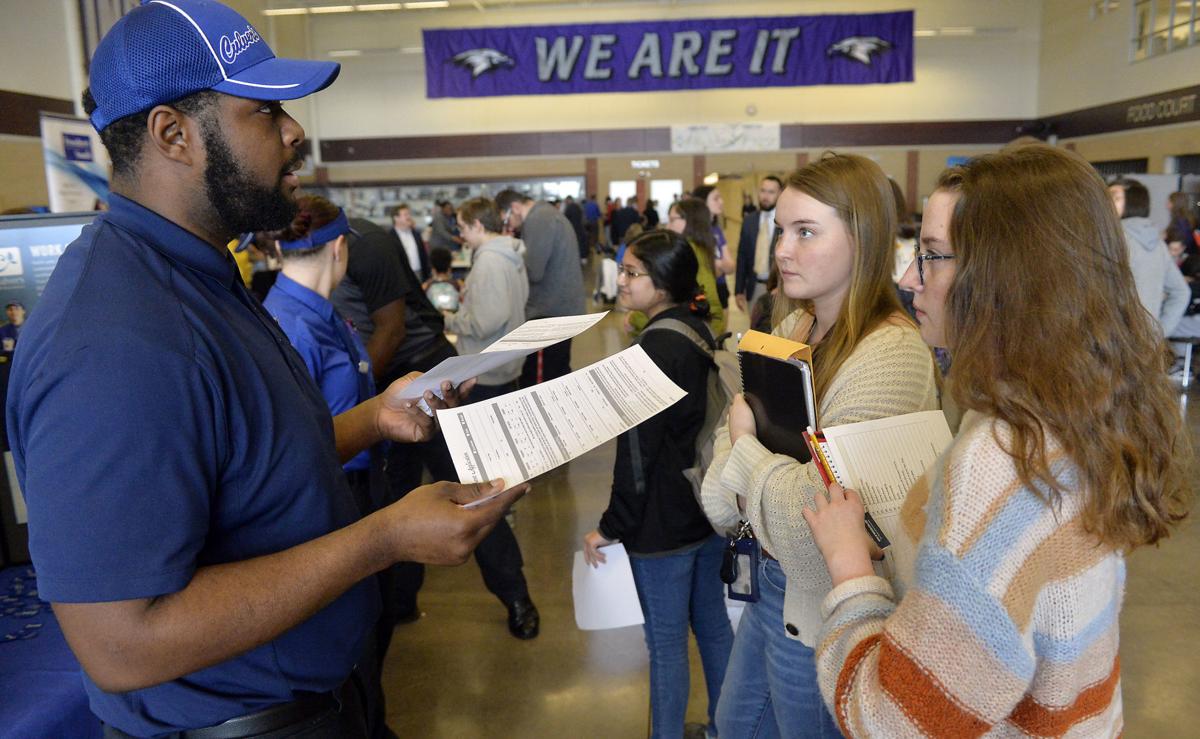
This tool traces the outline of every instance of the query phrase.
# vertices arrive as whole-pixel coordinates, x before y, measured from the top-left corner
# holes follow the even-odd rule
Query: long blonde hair
[[[815,393],[819,402],[838,371],[863,338],[883,322],[890,320],[911,323],[900,306],[892,279],[897,212],[890,180],[876,163],[862,156],[831,153],[790,174],[785,187],[801,192],[834,209],[846,228],[854,249],[854,258],[849,289],[836,321],[814,350]],[[799,307],[812,312],[811,301],[790,299],[780,295],[775,302],[773,324],[777,325]]]
[[[1047,447],[1052,437],[1078,469],[1086,497],[1081,523],[1105,545],[1124,550],[1156,542],[1186,516],[1191,496],[1192,448],[1167,373],[1163,338],[1136,293],[1122,229],[1100,176],[1081,156],[1048,146],[1031,144],[980,157],[943,173],[937,188],[959,194],[951,219],[950,238],[956,253],[956,274],[947,296],[947,342],[954,358],[947,385],[960,405],[1004,420],[1012,430],[1010,454],[1023,483],[1041,490],[1051,505],[1069,493],[1053,475]]]

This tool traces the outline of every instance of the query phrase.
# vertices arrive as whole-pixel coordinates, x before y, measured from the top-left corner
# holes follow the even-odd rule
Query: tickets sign
[[[670,21],[450,29],[431,29],[423,31],[427,92],[429,98],[545,94],[627,92],[748,87],[897,83],[913,81],[913,11],[887,13],[697,19]]]

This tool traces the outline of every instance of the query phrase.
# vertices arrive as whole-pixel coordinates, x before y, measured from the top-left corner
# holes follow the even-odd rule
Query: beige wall
[[[916,0],[902,4],[881,0],[859,0],[851,4],[830,0],[762,0],[721,4],[554,8],[498,10],[336,14],[274,19],[274,37],[281,48],[311,34],[311,52],[315,58],[329,58],[329,51],[349,49],[367,50],[364,56],[339,59],[344,67],[337,83],[317,97],[311,132],[324,138],[664,126],[681,123],[893,121],[1032,117],[1035,112],[1040,1],[1036,0]],[[915,7],[917,27],[972,26],[1009,29],[1005,33],[964,38],[917,38],[915,82],[890,85],[752,89],[425,100],[423,55],[372,51],[421,47],[421,28],[544,24],[552,11],[554,23],[681,18],[728,15],[766,15],[884,10]],[[747,116],[747,105],[757,106],[757,116]]]
[[[1193,85],[1200,84],[1200,46],[1176,51],[1134,63],[1128,62],[1133,2],[1123,1],[1116,10],[1089,20],[1090,0],[1045,0],[1041,30],[1038,103],[1038,115],[1044,116]]]
[[[0,204],[0,210],[48,204],[49,198],[45,177],[43,156],[40,139],[31,137],[0,136]]]
[[[71,72],[69,43],[79,37],[79,28],[69,29],[67,19],[67,4],[75,0],[39,0],[32,2],[4,0],[0,30],[0,89],[48,97],[74,99],[75,91]]]
[[[1065,140],[1061,144],[1072,143],[1080,154],[1090,161],[1102,161],[1148,157],[1148,173],[1166,173],[1165,162],[1167,157],[1188,154],[1200,154],[1200,123],[1186,123],[1131,132],[1115,133]]]

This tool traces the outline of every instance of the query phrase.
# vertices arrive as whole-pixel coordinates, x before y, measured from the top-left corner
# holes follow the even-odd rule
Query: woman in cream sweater
[[[813,345],[815,386],[820,424],[830,426],[938,408],[937,383],[931,352],[899,305],[891,278],[896,209],[889,180],[875,162],[853,155],[830,155],[791,174],[777,205],[776,220],[782,231],[775,254],[782,281],[776,316],[785,316],[774,332]],[[804,505],[825,490],[815,466],[767,450],[756,438],[752,412],[741,397],[734,399],[726,432],[718,432],[714,460],[705,477],[702,497],[706,512],[719,531],[745,517],[752,525],[763,552],[758,573],[760,600],[748,605],[739,626],[717,713],[719,735],[730,737],[837,736],[837,730],[820,697],[813,660],[822,601],[832,584],[803,516]]]

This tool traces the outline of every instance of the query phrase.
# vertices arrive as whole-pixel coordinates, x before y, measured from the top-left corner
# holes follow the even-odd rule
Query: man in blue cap
[[[8,410],[10,442],[29,513],[30,548],[43,598],[49,600],[81,665],[92,711],[104,721],[106,736],[246,737],[259,736],[359,737],[367,733],[361,681],[351,679],[378,613],[378,592],[364,579],[399,560],[460,564],[525,488],[520,486],[473,510],[459,505],[499,490],[500,482],[467,487],[444,483],[417,489],[397,503],[359,519],[339,464],[380,439],[423,440],[432,433],[432,420],[389,391],[334,418],[303,363],[272,319],[245,289],[225,245],[236,233],[283,228],[293,216],[303,130],[278,103],[326,88],[340,71],[334,63],[277,59],[247,20],[221,4],[204,0],[149,0],[117,22],[95,51],[84,105],[113,159],[111,206],[67,249],[24,330],[12,370]]]

